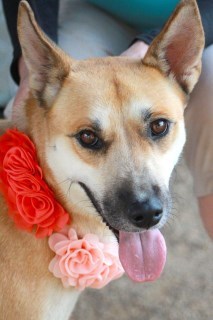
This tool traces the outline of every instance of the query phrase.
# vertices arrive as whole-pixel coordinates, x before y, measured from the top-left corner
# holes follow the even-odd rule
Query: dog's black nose
[[[163,214],[163,210],[162,205],[160,201],[156,196],[151,197],[145,201],[135,201],[131,206],[128,211],[128,215],[131,222],[136,226],[140,228],[143,228],[148,229],[157,224],[161,219]]]

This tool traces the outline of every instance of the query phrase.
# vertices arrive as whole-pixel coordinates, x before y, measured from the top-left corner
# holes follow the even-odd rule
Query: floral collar
[[[85,287],[101,288],[111,281],[121,276],[124,272],[118,257],[118,244],[108,244],[100,242],[97,236],[92,234],[87,234],[80,240],[71,225],[70,215],[63,208],[55,198],[53,193],[43,178],[42,170],[38,164],[35,147],[27,135],[15,129],[12,130],[7,130],[5,134],[0,137],[0,191],[3,195],[8,205],[8,213],[18,228],[33,233],[38,238],[42,238],[49,237],[48,243],[51,249],[56,254],[49,265],[49,269],[56,277],[61,279],[64,287],[73,286],[82,291]]]

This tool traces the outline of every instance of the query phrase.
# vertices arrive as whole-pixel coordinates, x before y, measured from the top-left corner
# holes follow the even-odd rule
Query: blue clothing
[[[159,27],[163,25],[167,20],[177,4],[178,4],[179,0],[90,0],[90,2],[98,6],[117,17],[121,20],[134,27],[140,32],[144,32],[148,29]]]

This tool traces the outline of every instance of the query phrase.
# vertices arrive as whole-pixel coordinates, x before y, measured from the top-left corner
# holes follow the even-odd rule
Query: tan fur
[[[185,140],[183,114],[188,98],[186,91],[191,91],[198,78],[200,70],[200,59],[203,47],[203,34],[195,1],[189,0],[181,3],[158,38],[152,44],[143,62],[121,57],[76,61],[68,57],[43,35],[36,23],[27,2],[21,1],[18,30],[24,57],[30,72],[30,83],[31,91],[25,107],[26,122],[21,121],[15,124],[33,139],[37,149],[39,161],[44,173],[45,178],[55,193],[56,197],[71,215],[73,225],[80,237],[88,232],[96,233],[102,241],[116,241],[114,235],[106,225],[91,203],[84,191],[75,181],[85,182],[94,190],[98,200],[120,180],[131,174],[136,190],[144,179],[147,184],[152,182],[167,189],[171,172],[178,158]],[[48,265],[53,255],[47,245],[47,239],[37,241],[33,235],[17,230],[7,214],[7,207],[1,197],[0,232],[0,290],[3,294],[0,299],[0,319],[41,320],[54,319],[67,320],[79,293],[72,289],[63,289],[61,282],[48,272]],[[170,71],[170,65],[165,65],[164,57],[168,43],[177,34],[176,18],[180,16],[186,24],[185,13],[194,14],[190,21],[190,26],[196,33],[196,48],[192,67],[186,52],[184,59],[189,76],[181,74],[182,70],[179,65]],[[106,142],[107,148],[99,153],[89,151],[80,146],[74,135],[85,128],[95,130],[94,123],[97,119],[101,127],[101,138]],[[161,118],[169,119],[173,123],[171,133],[156,144],[147,137],[146,125],[142,113],[151,110],[153,120]],[[50,70],[45,69],[41,74],[38,70],[39,58],[50,66]],[[37,44],[38,52],[31,56],[30,52],[33,48],[30,41]],[[166,213],[162,225],[167,218]],[[74,180],[71,185],[69,179]]]
[[[0,134],[2,134],[13,125],[11,121],[5,120],[1,120],[0,118]]]

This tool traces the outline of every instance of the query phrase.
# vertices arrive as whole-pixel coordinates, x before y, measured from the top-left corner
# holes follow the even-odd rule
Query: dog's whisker
[[[59,185],[72,180],[70,179],[72,178],[67,178],[67,179],[60,181],[62,182],[57,183],[57,185]]]
[[[70,181],[70,185],[69,183],[68,189],[66,194],[66,198],[70,197],[70,191],[73,183],[74,183],[71,179]]]

